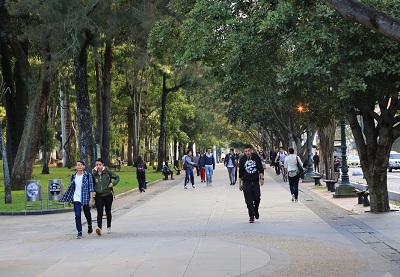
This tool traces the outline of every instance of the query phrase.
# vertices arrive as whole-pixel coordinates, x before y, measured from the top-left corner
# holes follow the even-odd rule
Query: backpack
[[[137,171],[135,171],[139,174],[144,174],[145,172],[145,168],[143,163],[138,163],[137,166]]]

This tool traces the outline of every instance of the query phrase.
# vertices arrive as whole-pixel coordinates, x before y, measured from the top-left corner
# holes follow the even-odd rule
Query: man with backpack
[[[186,154],[183,159],[183,169],[184,169],[186,174],[185,176],[184,185],[184,189],[187,189],[187,184],[189,181],[189,177],[192,184],[192,188],[195,188],[194,184],[194,180],[193,167],[196,165],[192,156],[192,152],[191,150],[187,150]]]

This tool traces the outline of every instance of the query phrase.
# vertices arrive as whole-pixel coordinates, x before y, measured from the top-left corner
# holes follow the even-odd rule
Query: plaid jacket
[[[82,205],[88,205],[90,200],[90,192],[94,192],[93,179],[92,175],[84,170],[84,174],[82,180],[81,201]],[[71,176],[70,180],[70,184],[68,188],[65,192],[62,197],[59,201],[62,202],[73,202],[73,198],[75,190],[75,179],[76,173],[75,173]]]

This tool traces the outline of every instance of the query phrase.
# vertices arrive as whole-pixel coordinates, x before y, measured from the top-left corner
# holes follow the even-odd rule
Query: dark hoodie
[[[242,178],[243,181],[259,181],[259,175],[260,173],[264,173],[264,169],[260,158],[257,154],[253,153],[252,153],[251,157],[244,155],[240,158],[239,163],[239,178]]]

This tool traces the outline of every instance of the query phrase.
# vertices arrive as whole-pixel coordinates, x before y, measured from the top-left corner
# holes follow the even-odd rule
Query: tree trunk
[[[34,95],[30,103],[25,121],[23,133],[14,164],[11,176],[11,187],[16,190],[23,190],[27,180],[28,180],[32,177],[33,167],[38,148],[43,116],[46,110],[46,105],[50,92],[51,84],[50,80],[45,79],[41,83],[41,91]]]
[[[65,162],[64,166],[70,168],[74,166],[73,163],[72,146],[71,148],[74,135],[74,132],[72,126],[70,103],[69,97],[70,93],[70,83],[68,78],[65,78],[64,85],[64,90],[62,91],[61,104],[61,108],[60,112],[63,113],[64,121],[63,132],[65,132],[65,140],[62,144],[63,155],[66,155],[63,158]]]
[[[11,93],[7,93],[5,99],[5,103],[7,122],[7,143],[8,167],[11,173],[13,168],[14,162],[22,136],[24,123],[27,112],[28,102],[28,94],[26,86],[22,76],[28,74],[21,74],[21,70],[29,70],[25,68],[20,68],[18,61],[15,64],[15,76],[13,73],[12,65],[11,61],[12,59],[9,47],[4,41],[0,41],[1,45],[0,51],[2,74],[5,83],[9,88]],[[27,51],[25,48],[20,48],[26,55]],[[27,57],[23,58],[27,60]],[[26,64],[26,62],[21,64]]]
[[[74,74],[77,108],[77,116],[79,144],[80,158],[82,160],[86,163],[86,171],[90,172],[94,165],[94,155],[92,131],[92,120],[87,79],[88,79],[87,72],[87,45],[80,47],[74,49]]]
[[[157,171],[161,171],[163,166],[163,161],[165,136],[166,113],[166,105],[168,92],[169,92],[166,87],[166,75],[164,74],[163,76],[162,93],[161,109],[160,122],[160,132],[158,146],[159,144],[158,151],[158,162]]]
[[[377,124],[374,117],[369,112],[363,109],[360,112],[362,119],[364,130],[362,130],[355,111],[351,111],[346,114],[355,139],[358,152],[360,156],[360,160],[362,169],[369,188],[371,206],[370,207],[371,212],[386,212],[390,211],[387,186],[387,176],[388,160],[392,144],[393,144],[393,139],[389,134],[391,131],[389,126],[383,116],[380,116],[381,122]],[[385,114],[385,110],[381,110],[381,114]]]
[[[100,69],[99,62],[95,60],[95,68],[96,90],[96,120],[95,137],[95,141],[101,148],[103,144],[102,140],[103,136],[103,110],[102,91],[101,82]]]
[[[112,47],[111,42],[107,42],[106,45],[104,57],[104,64],[102,78],[103,76],[103,95],[102,99],[103,105],[103,117],[102,121],[103,125],[102,132],[103,130],[102,139],[101,155],[106,165],[110,165],[110,123],[111,101],[111,91],[112,69]]]
[[[11,204],[12,202],[12,196],[10,182],[10,174],[8,166],[7,155],[7,149],[5,144],[4,141],[3,131],[2,120],[0,120],[0,145],[2,153],[3,167],[4,182],[4,186],[5,198],[4,197],[5,204]],[[3,80],[0,84],[0,88],[1,98],[2,101],[4,98],[4,94],[8,92],[9,91],[5,86]]]
[[[319,129],[319,134],[321,139],[320,144],[321,151],[320,152],[321,161],[320,166],[325,169],[325,174],[327,179],[331,179],[332,177],[332,173],[334,172],[333,159],[334,144],[335,134],[337,124],[336,120],[333,119],[330,124],[326,126]]]
[[[134,142],[133,137],[134,128],[133,130],[134,121],[133,116],[134,118],[132,111],[131,113],[132,108],[129,108],[127,112],[127,116],[128,134],[128,141],[127,158],[127,162],[128,166],[132,166],[133,164],[133,140]]]
[[[7,204],[11,204],[12,202],[12,195],[10,181],[10,175],[8,166],[7,155],[7,151],[5,143],[4,144],[3,130],[1,120],[0,122],[0,141],[2,152],[3,167],[4,181],[5,202],[3,203]]]
[[[140,109],[141,105],[141,94],[139,90],[134,86],[133,89],[133,96],[132,94],[133,102],[133,152],[135,160],[139,155],[140,143],[140,121],[141,113]]]

